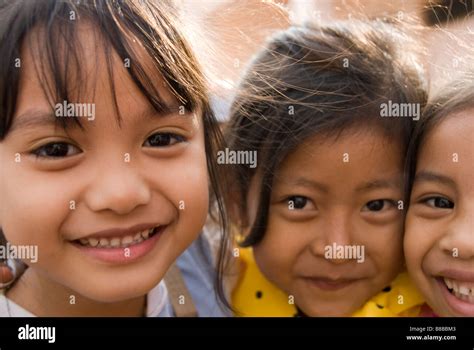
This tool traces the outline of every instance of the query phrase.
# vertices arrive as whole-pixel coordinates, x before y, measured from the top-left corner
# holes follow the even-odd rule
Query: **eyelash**
[[[80,151],[75,154],[81,153],[82,152],[79,148],[72,144],[67,142],[62,141],[58,141],[56,142],[50,142],[37,148],[31,152],[32,154],[36,156],[36,158],[51,159],[56,159],[68,157],[68,152],[69,154],[70,147],[74,147],[76,149]],[[48,151],[48,147],[51,147],[59,145],[60,145],[68,147],[67,154],[65,155],[57,155],[59,156],[43,154]],[[49,149],[52,151],[55,149]],[[58,150],[57,147],[56,147],[56,151]]]
[[[308,204],[312,204],[311,199],[308,198],[308,197],[300,195],[293,195],[291,196],[290,196],[285,199],[285,203],[288,205],[289,210],[303,210]],[[304,204],[302,208],[298,208],[296,204],[298,199],[302,199],[304,200]]]
[[[388,199],[376,199],[368,202],[364,205],[363,209],[367,207],[368,210],[365,211],[374,212],[380,212],[387,208],[386,203],[394,207],[396,206],[396,202],[392,200]],[[372,210],[368,209],[369,202],[370,203],[379,202],[382,201],[383,203],[383,207],[378,210]]]
[[[158,132],[149,136],[143,145],[146,147],[169,147],[174,145],[178,143],[181,143],[186,141],[186,138],[183,136],[177,134],[166,132]],[[170,139],[175,139],[175,142],[167,145],[157,146],[146,146],[146,144],[152,137],[160,135],[158,136],[164,136],[169,137],[168,141],[172,140]]]
[[[421,200],[421,204],[422,203],[434,209],[453,209],[455,206],[454,202],[445,197],[441,196],[430,196],[432,197],[428,197]],[[450,203],[447,204],[451,207],[447,208],[438,206],[436,206],[436,200],[444,200]],[[428,203],[430,201],[434,201],[432,205]]]
[[[30,153],[36,156],[36,158],[49,159],[58,159],[65,158],[71,156],[69,153],[72,147],[79,151],[74,154],[77,154],[82,152],[78,147],[70,143],[63,141],[57,141],[55,142],[50,142],[37,148]],[[186,138],[180,135],[172,133],[155,133],[150,135],[142,146],[156,148],[165,147],[169,147],[174,145],[178,143],[185,142]],[[150,139],[158,135],[163,136],[163,135],[167,137],[166,142],[171,142],[171,144],[157,146],[147,145],[146,144],[150,144]],[[63,151],[66,149],[58,149],[58,145],[65,146],[68,148],[66,154],[56,155],[49,155],[45,152],[52,151]],[[172,142],[173,138],[176,142]]]
[[[285,201],[288,205],[289,207],[291,202],[293,203],[293,210],[303,210],[308,204],[311,200],[308,198],[304,196],[297,195],[293,195],[286,198]],[[383,206],[378,210],[368,210],[366,211],[375,212],[380,212],[387,208],[387,204],[391,205],[391,206],[395,207],[396,205],[395,201],[387,199],[378,199],[367,202],[364,208],[368,206],[369,203],[377,202],[382,201]],[[296,199],[302,199],[305,201],[303,207],[299,208],[298,209]]]

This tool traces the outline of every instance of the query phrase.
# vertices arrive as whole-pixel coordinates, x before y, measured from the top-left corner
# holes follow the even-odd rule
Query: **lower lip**
[[[332,282],[324,279],[314,278],[305,278],[305,280],[311,284],[313,286],[325,291],[333,291],[340,290],[349,286],[353,284],[357,280],[336,281]]]
[[[456,313],[465,316],[474,316],[474,304],[467,302],[457,298],[457,297],[450,293],[447,287],[442,278],[437,278],[437,281],[439,284],[445,299],[450,308]]]
[[[75,243],[71,243],[83,253],[93,258],[107,263],[120,264],[124,264],[132,262],[148,254],[155,246],[166,227],[163,227],[151,237],[137,244],[131,245],[127,247],[113,248],[106,248],[88,247]]]

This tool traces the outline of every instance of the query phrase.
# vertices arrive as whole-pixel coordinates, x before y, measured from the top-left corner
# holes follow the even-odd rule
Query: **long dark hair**
[[[243,247],[254,245],[261,240],[266,230],[272,185],[277,167],[287,155],[306,139],[317,134],[337,137],[343,130],[353,127],[384,132],[388,137],[397,141],[404,155],[415,122],[410,118],[381,118],[381,104],[390,101],[395,104],[414,103],[423,109],[426,99],[425,73],[418,57],[421,53],[420,44],[410,35],[410,31],[419,29],[414,26],[382,20],[364,21],[353,20],[337,22],[322,26],[313,25],[295,26],[275,36],[251,63],[241,83],[240,88],[231,110],[231,120],[227,133],[229,149],[257,151],[258,169],[253,169],[245,165],[237,165],[232,167],[235,186],[232,190],[233,202],[237,204],[240,217],[246,217],[246,202],[250,181],[258,172],[261,176],[258,208],[255,221],[244,225],[250,225],[250,232],[242,243]]]
[[[411,193],[416,172],[416,167],[419,151],[425,140],[429,132],[447,118],[459,112],[467,110],[474,110],[474,72],[468,72],[464,77],[458,78],[442,87],[430,98],[419,122],[415,128],[408,149],[406,161],[406,192]]]
[[[215,154],[222,147],[223,141],[219,126],[210,107],[205,80],[195,57],[181,32],[179,19],[171,1],[126,0],[37,0],[17,0],[0,2],[0,142],[6,137],[11,127],[16,106],[21,68],[16,68],[15,61],[19,59],[21,46],[34,40],[42,44],[34,46],[36,55],[39,59],[35,66],[44,91],[52,106],[59,101],[70,101],[71,90],[83,87],[80,82],[85,81],[86,74],[81,67],[81,50],[77,33],[77,21],[83,20],[93,25],[100,38],[107,62],[111,90],[114,94],[114,108],[118,111],[113,80],[111,54],[115,53],[125,62],[129,61],[128,72],[133,81],[157,112],[163,112],[169,108],[160,96],[157,86],[163,80],[178,102],[188,111],[202,111],[208,172],[210,179],[210,193],[216,210],[213,215],[219,222],[222,235],[218,264],[218,280],[222,276],[227,249],[227,220],[223,196],[224,181],[226,177],[221,175]],[[133,48],[132,41],[138,41],[144,49],[146,56],[152,63],[152,69],[147,69]],[[79,118],[58,118],[61,123],[68,119],[80,124]],[[217,283],[218,294],[223,297],[222,283]],[[27,41],[26,37],[34,28],[40,28]],[[75,77],[68,75],[72,70]]]

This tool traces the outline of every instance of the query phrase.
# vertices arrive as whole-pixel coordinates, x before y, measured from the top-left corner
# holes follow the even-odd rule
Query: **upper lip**
[[[470,271],[462,270],[447,269],[442,271],[438,274],[438,276],[443,277],[454,280],[465,282],[474,282],[474,272]]]
[[[133,235],[140,232],[157,227],[163,225],[156,223],[143,223],[145,224],[140,224],[127,228],[114,228],[98,231],[93,233],[86,236],[80,237],[76,239],[100,238],[119,237],[123,237],[129,235]]]

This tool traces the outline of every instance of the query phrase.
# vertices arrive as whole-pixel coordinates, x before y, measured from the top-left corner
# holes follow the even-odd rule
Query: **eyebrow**
[[[195,114],[191,111],[185,110],[185,114],[181,114],[179,110],[180,106],[171,106],[165,110],[160,112],[151,107],[144,110],[138,113],[134,118],[136,120],[152,120],[158,118],[183,121],[183,125],[193,130],[197,129],[196,119],[194,118]]]
[[[432,171],[421,171],[415,175],[414,183],[421,182],[434,182],[443,184],[451,187],[456,188],[456,182],[452,179],[451,178]]]
[[[157,117],[164,118],[168,118],[185,117],[193,114],[186,110],[184,114],[180,114],[179,111],[180,106],[174,105],[171,106],[168,106],[167,109],[166,109],[162,111],[158,111],[152,107],[147,108],[137,114],[135,118],[139,120],[148,119],[152,119]]]
[[[378,189],[387,189],[385,188],[400,189],[401,187],[401,181],[398,179],[389,179],[391,180],[383,179],[376,179],[378,180],[373,180],[365,183],[357,187],[356,190],[357,192],[361,192],[373,190]]]
[[[19,129],[26,129],[33,128],[41,126],[50,125],[60,125],[60,120],[55,116],[53,112],[49,112],[37,110],[28,110],[19,116],[14,117],[13,123],[11,127],[10,132]],[[73,118],[63,118],[66,126],[72,126],[77,123],[71,123]]]
[[[295,180],[289,182],[288,184],[294,186],[299,186],[316,189],[317,190],[324,193],[328,193],[329,191],[328,187],[325,185],[319,182],[302,177],[300,177]]]
[[[81,121],[81,118],[73,117],[56,117],[53,111],[51,112],[33,109],[30,109],[18,116],[14,117],[13,123],[9,132],[20,129],[31,129],[42,126],[56,125],[64,125],[67,129],[76,127],[79,128],[80,126],[77,120]],[[164,118],[168,117],[171,118],[179,116],[178,113],[179,106],[171,106],[168,111],[160,112],[151,107],[144,110],[137,114],[137,119],[140,120],[152,119],[158,116]],[[184,117],[189,115],[188,110],[186,113],[182,115]],[[64,124],[60,123],[64,122]]]
[[[376,180],[370,181],[359,186],[356,189],[357,192],[369,191],[370,190],[388,188],[400,189],[401,185],[400,181],[395,179],[389,180],[380,179]],[[319,182],[302,177],[295,179],[295,181],[290,181],[289,185],[301,186],[315,189],[326,194],[329,193],[329,187]]]

